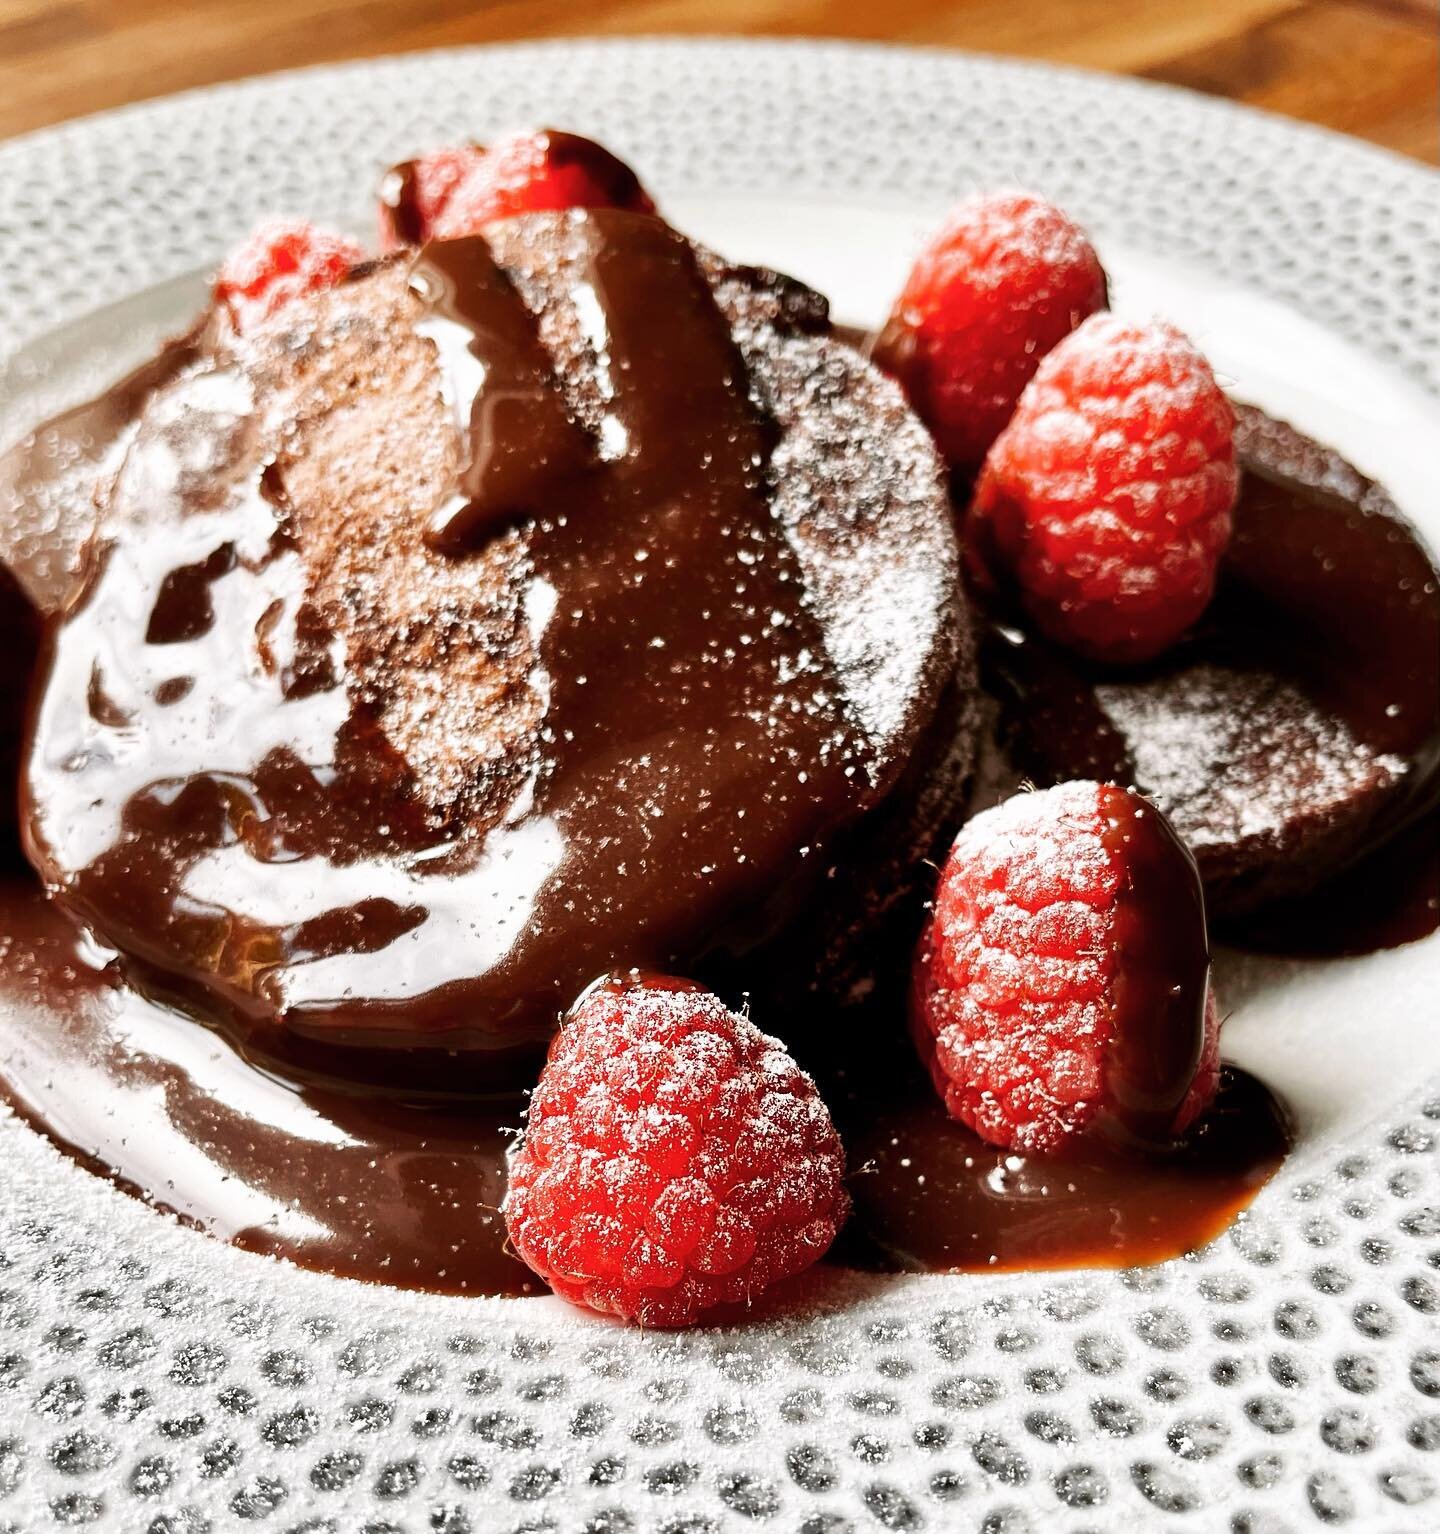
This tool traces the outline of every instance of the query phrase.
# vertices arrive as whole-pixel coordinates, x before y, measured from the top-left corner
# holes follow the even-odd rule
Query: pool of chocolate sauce
[[[232,1244],[342,1276],[448,1293],[527,1294],[542,1286],[507,1250],[498,1208],[505,1191],[505,1150],[523,1119],[523,1096],[408,1098],[343,1084],[293,1083],[245,1059],[225,1036],[128,988],[115,962],[21,875],[0,882],[0,1012],[0,1091],[16,1110],[75,1158],[153,1205]],[[1218,1235],[1277,1168],[1288,1146],[1284,1114],[1259,1082],[1233,1072],[1212,1112],[1170,1152],[1141,1155],[1114,1149],[1069,1162],[1018,1157],[994,1150],[947,1116],[913,1054],[899,1003],[885,1003],[841,1036],[818,1026],[800,1051],[836,1115],[847,1148],[854,1213],[830,1261],[875,1271],[958,1271],[1127,1265],[1175,1256]]]
[[[498,1208],[505,1191],[505,1150],[524,1113],[523,1095],[416,1101],[342,1085],[291,1082],[246,1060],[225,1037],[186,1014],[164,1008],[126,985],[117,965],[26,877],[15,875],[0,881],[0,1093],[19,1113],[78,1160],[160,1209],[246,1250],[276,1254],[310,1268],[350,1277],[445,1292],[524,1294],[540,1288],[524,1266],[507,1254]]]
[[[988,1144],[948,1115],[928,1081],[896,1060],[886,1082],[832,1095],[849,1159],[853,1213],[833,1255],[837,1261],[876,1271],[995,1271],[1120,1266],[1158,1262],[1199,1247],[1222,1233],[1279,1167],[1290,1145],[1290,1130],[1283,1107],[1255,1077],[1226,1066],[1219,1095],[1204,1119],[1168,1151],[1147,1154],[1098,1144],[1070,1157],[1016,1155]]]

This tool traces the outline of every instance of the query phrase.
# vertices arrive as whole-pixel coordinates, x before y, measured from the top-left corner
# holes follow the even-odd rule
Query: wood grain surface
[[[95,110],[198,85],[299,65],[437,46],[573,34],[706,33],[836,36],[941,45],[1050,60],[1169,81],[1330,126],[1432,163],[1440,162],[1440,0],[886,0],[593,0],[581,9],[571,0],[0,0],[0,138]]]

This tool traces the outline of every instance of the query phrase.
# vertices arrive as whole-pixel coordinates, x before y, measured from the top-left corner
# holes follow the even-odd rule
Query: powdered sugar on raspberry
[[[959,204],[916,261],[893,312],[874,347],[877,363],[897,377],[951,464],[967,467],[977,465],[1005,424],[1041,358],[1088,315],[1107,304],[1106,274],[1084,232],[1061,210],[1029,193],[1004,192],[977,195]]]
[[[215,279],[215,299],[229,311],[237,328],[244,332],[272,317],[297,298],[335,286],[366,254],[354,240],[299,219],[274,218],[263,221],[225,260]]]
[[[1013,574],[1033,618],[1052,637],[1098,659],[1141,660],[1158,653],[1200,615],[1213,592],[1218,561],[1228,541],[1237,486],[1233,412],[1206,362],[1181,333],[1164,323],[1137,324],[1100,313],[1089,319],[1045,358],[987,459],[971,519],[972,537],[987,558]]]
[[[966,278],[975,288],[1002,289],[1019,270],[1069,268],[1094,259],[1094,252],[1084,231],[1061,211],[1021,188],[995,189],[966,198],[950,212],[915,271],[921,276],[926,258],[943,267],[945,249],[963,236],[975,258]],[[906,300],[922,310],[929,295],[914,281],[907,287]]]
[[[922,962],[927,971],[922,1013],[933,1037],[932,1071],[949,1112],[997,1143],[1040,1150],[1080,1131],[1101,1096],[1100,1053],[1110,1034],[1102,1001],[1111,976],[1108,914],[1120,876],[1100,837],[1095,783],[1068,783],[1041,794],[1021,794],[966,824],[947,861]]]
[[[842,1148],[816,1087],[778,1042],[704,992],[663,981],[590,993],[558,1036],[531,1102],[526,1137],[513,1159],[505,1213],[510,1236],[522,1258],[561,1295],[579,1304],[654,1326],[685,1325],[714,1305],[748,1302],[775,1281],[806,1268],[829,1246],[848,1211]]]
[[[433,150],[389,172],[381,189],[380,229],[383,248],[389,249],[413,235],[420,244],[428,239],[457,188],[483,162],[485,151],[482,146],[470,142]],[[395,208],[405,197],[410,201],[409,216],[415,221],[412,229],[401,228],[395,220]]]

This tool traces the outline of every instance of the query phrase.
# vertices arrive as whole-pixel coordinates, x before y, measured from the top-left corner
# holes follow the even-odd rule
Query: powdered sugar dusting
[[[733,279],[720,282],[718,292],[745,358],[758,401],[782,429],[770,466],[771,505],[805,569],[808,599],[823,618],[828,655],[845,691],[847,704],[878,754],[916,723],[915,700],[930,693],[957,665],[969,671],[969,636],[958,611],[958,555],[939,458],[929,434],[906,406],[897,386],[827,334],[805,333],[823,318],[823,308],[800,323],[786,323],[785,300]],[[789,289],[792,312],[805,290]]]
[[[1095,697],[1129,745],[1137,787],[1157,801],[1196,853],[1253,842],[1288,843],[1306,823],[1322,824],[1361,798],[1384,795],[1406,771],[1400,758],[1374,752],[1338,718],[1315,705],[1296,687],[1276,676],[1205,664],[1155,682],[1097,686]]]
[[[1209,959],[1199,882],[1192,860],[1153,808],[1126,789],[1080,780],[1012,797],[964,826],[943,868],[932,925],[924,940],[916,981],[917,1029],[947,1111],[993,1144],[1028,1151],[1054,1151],[1116,1113],[1130,1132],[1163,1138],[1184,1128],[1214,1094],[1218,1080],[1217,1021],[1207,1003]]]

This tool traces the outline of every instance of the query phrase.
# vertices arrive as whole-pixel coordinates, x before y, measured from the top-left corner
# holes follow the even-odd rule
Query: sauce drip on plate
[[[7,1101],[84,1164],[223,1240],[342,1276],[448,1293],[534,1293],[538,1282],[507,1250],[498,1207],[505,1193],[505,1150],[523,1119],[524,1095],[408,1099],[336,1083],[287,1081],[247,1060],[221,1035],[130,990],[114,965],[26,881],[0,881],[0,927],[7,935],[0,990],[6,1025],[0,1048],[0,1078]],[[1077,1160],[1020,1158],[988,1146],[947,1116],[916,1062],[897,1010],[877,1006],[837,1059],[836,1035],[826,1033],[807,1058],[846,1142],[854,1212],[830,1260],[879,1272],[1121,1266],[1173,1257],[1218,1235],[1275,1170],[1288,1147],[1284,1113],[1254,1079],[1230,1072],[1215,1107],[1172,1151],[1157,1155],[1103,1149]]]

